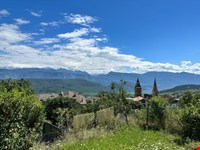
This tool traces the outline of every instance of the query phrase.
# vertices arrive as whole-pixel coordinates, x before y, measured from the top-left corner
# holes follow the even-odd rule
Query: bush
[[[51,121],[52,123],[53,124],[61,128],[65,128],[68,127],[68,128],[72,126],[73,116],[78,114],[82,113],[83,109],[83,105],[82,107],[75,99],[70,98],[58,97],[59,98],[48,99],[44,102],[45,106],[46,115],[47,119]]]
[[[183,136],[184,138],[188,137],[195,140],[200,140],[200,133],[199,135],[200,131],[200,94],[198,93],[196,94],[195,94],[193,98],[189,104],[185,107],[184,112],[182,116],[183,130]]]
[[[148,115],[147,113],[150,122],[150,126],[155,129],[162,129],[160,128],[164,129],[165,127],[166,111],[166,104],[167,104],[165,99],[161,97],[153,97],[150,101],[147,107],[148,110],[147,111]]]
[[[44,118],[44,109],[42,105],[35,96],[30,88],[29,84],[27,81],[23,80],[17,81],[10,80],[0,81],[0,92],[1,90],[0,97],[0,133],[0,149],[9,149],[22,150],[26,150],[32,145],[33,141],[37,140],[38,139],[41,132],[41,129]]]
[[[178,103],[181,107],[185,107],[185,105],[190,104],[193,98],[193,96],[191,92],[190,91],[186,91],[188,92],[185,92],[183,96],[179,101]]]
[[[131,115],[130,116],[130,120],[129,118],[130,122],[130,123],[135,124],[142,128],[145,128],[146,124],[146,120],[147,116],[146,111],[145,109],[134,109]]]
[[[165,127],[166,131],[170,132],[168,133],[180,134],[182,133],[183,125],[181,121],[182,109],[172,108],[168,108],[167,110],[167,114],[165,123]]]

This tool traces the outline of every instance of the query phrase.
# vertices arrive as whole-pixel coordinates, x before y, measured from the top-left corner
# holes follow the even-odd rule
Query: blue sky
[[[96,74],[101,73],[107,73],[111,71],[124,72],[132,72],[143,73],[149,71],[163,71],[200,73],[200,1],[196,0],[127,0],[81,0],[71,1],[61,0],[57,1],[53,0],[43,1],[36,0],[32,1],[22,0],[12,0],[0,1],[0,67],[40,67],[63,68],[75,70],[81,70]]]

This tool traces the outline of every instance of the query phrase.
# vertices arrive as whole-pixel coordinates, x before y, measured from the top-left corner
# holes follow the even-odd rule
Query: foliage
[[[194,95],[192,99],[189,104],[187,104],[184,110],[184,112],[182,116],[183,128],[183,137],[188,137],[196,140],[200,140],[200,133],[199,135],[200,131],[200,93],[198,93]]]
[[[128,123],[128,115],[131,110],[131,105],[129,101],[129,100],[126,99],[127,95],[125,88],[126,82],[126,81],[121,80],[119,84],[114,82],[111,85],[111,91],[109,92],[103,92],[98,95],[99,96],[101,101],[105,103],[101,105],[111,106],[109,107],[114,106],[115,114],[116,114],[120,113],[124,115],[126,120],[126,123]]]
[[[74,99],[70,98],[58,97],[59,98],[48,99],[44,102],[46,114],[47,119],[51,121],[53,124],[58,126],[62,128],[71,127],[72,125],[73,116],[79,114],[83,112],[83,107]]]
[[[0,149],[6,149],[25,150],[29,148],[32,144],[32,142],[38,138],[41,130],[42,125],[44,118],[44,110],[42,105],[37,99],[30,88],[29,84],[28,82],[24,80],[19,80],[15,81],[10,79],[8,80],[4,80],[0,82],[0,92],[1,90],[0,97],[0,133]]]
[[[173,108],[173,107],[171,108],[167,108],[166,111],[167,112],[166,117],[165,126],[165,130],[170,133],[179,134],[179,136],[182,132],[183,125],[181,121],[182,111],[184,110],[177,108]]]
[[[180,99],[179,104],[182,108],[183,107],[188,104],[191,103],[192,99],[193,99],[193,95],[190,91],[186,91],[188,92],[185,92],[182,98]]]
[[[149,120],[152,124],[152,127],[156,129],[160,129],[163,128],[164,130],[165,126],[166,112],[166,104],[167,104],[165,99],[161,97],[153,97],[150,101],[147,107],[147,111],[148,115],[147,113],[148,116],[147,116]]]

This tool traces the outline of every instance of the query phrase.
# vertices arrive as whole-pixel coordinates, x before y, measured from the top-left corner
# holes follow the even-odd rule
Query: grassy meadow
[[[136,126],[130,126],[128,127],[121,127],[113,131],[109,131],[102,129],[94,129],[87,131],[88,130],[80,131],[80,132],[67,137],[61,141],[57,141],[57,142],[50,146],[46,146],[41,144],[40,145],[36,145],[32,150],[40,149],[43,150],[190,150],[194,149],[197,145],[200,145],[200,143],[191,142],[187,142],[190,144],[181,144],[180,141],[180,137],[175,135],[169,134],[161,131],[145,130],[142,129]]]

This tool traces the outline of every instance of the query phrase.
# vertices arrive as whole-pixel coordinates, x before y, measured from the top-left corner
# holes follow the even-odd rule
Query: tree
[[[53,124],[58,126],[62,128],[69,127],[72,125],[72,120],[74,115],[82,113],[84,111],[82,106],[76,100],[71,98],[57,97],[58,98],[48,99],[44,102],[46,114],[47,119],[50,120]]]
[[[165,128],[166,111],[166,106],[167,104],[165,99],[161,97],[153,97],[149,102],[147,107],[148,109],[147,111],[149,120],[150,121],[153,123],[153,127],[157,129],[164,128]]]
[[[32,145],[33,141],[38,139],[41,132],[41,128],[43,123],[44,117],[44,109],[41,103],[36,97],[30,87],[30,84],[25,80],[17,80],[15,81],[10,79],[8,80],[4,80],[0,82],[0,118],[0,149],[5,149],[26,150]]]
[[[115,114],[117,114],[119,113],[124,115],[127,125],[128,123],[128,115],[131,110],[131,105],[129,101],[129,100],[126,99],[127,94],[125,89],[126,81],[120,80],[120,83],[115,83],[114,81],[111,85],[111,91],[109,92],[103,92],[100,94],[99,95],[101,101],[103,100],[107,102],[107,106],[112,107],[110,106],[114,106],[115,112]],[[106,105],[105,103],[104,105]]]
[[[188,104],[191,103],[191,102],[193,98],[193,96],[191,92],[190,91],[186,91],[188,92],[185,92],[182,98],[180,99],[179,104],[182,108],[183,107]]]
[[[188,100],[191,102],[185,106],[182,117],[183,129],[183,136],[184,138],[187,137],[191,138],[195,140],[200,140],[200,109],[200,93],[196,93],[193,97],[192,95],[192,99]]]

